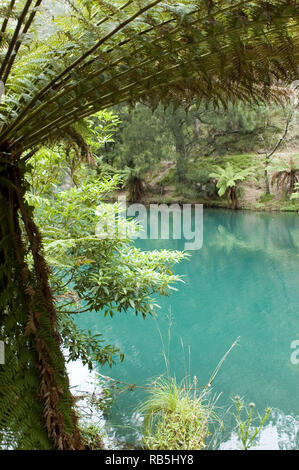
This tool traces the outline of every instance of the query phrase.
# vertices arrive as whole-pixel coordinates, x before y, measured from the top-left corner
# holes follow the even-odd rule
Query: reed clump
[[[147,401],[143,403],[141,411],[143,411],[145,428],[144,441],[147,448],[155,450],[200,450],[206,448],[206,441],[210,434],[209,427],[210,422],[214,420],[215,416],[213,402],[207,397],[208,393],[205,389],[198,396],[196,387],[197,381],[195,377],[190,387],[189,381],[184,381],[178,384],[175,378],[169,377],[160,377],[153,385],[150,391],[150,396]]]

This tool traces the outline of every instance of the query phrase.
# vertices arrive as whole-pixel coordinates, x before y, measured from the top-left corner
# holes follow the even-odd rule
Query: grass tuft
[[[213,410],[213,403],[207,399],[207,394],[206,390],[197,397],[196,390],[197,381],[195,377],[193,385],[185,382],[178,384],[175,378],[170,378],[160,377],[153,385],[150,391],[150,397],[147,401],[143,403],[141,410],[145,417],[145,432],[144,441],[148,449],[157,450],[200,450],[206,448],[206,439],[210,436],[209,424],[215,417]]]

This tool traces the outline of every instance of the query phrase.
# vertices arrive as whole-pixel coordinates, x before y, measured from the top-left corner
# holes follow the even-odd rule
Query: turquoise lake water
[[[176,272],[184,276],[185,284],[175,285],[179,290],[166,297],[157,299],[161,307],[157,319],[149,317],[145,320],[131,312],[118,314],[112,320],[99,313],[82,314],[79,320],[80,326],[91,329],[93,333],[102,333],[106,341],[120,348],[125,354],[125,361],[111,368],[105,366],[99,372],[124,382],[146,385],[149,381],[165,372],[161,334],[164,339],[164,351],[169,352],[171,371],[179,380],[189,374],[198,378],[199,385],[205,385],[219,361],[234,341],[240,336],[239,344],[232,351],[222,367],[213,384],[212,394],[221,394],[217,404],[220,414],[232,404],[232,397],[239,395],[256,404],[256,410],[262,412],[267,405],[273,409],[270,419],[258,443],[258,448],[277,449],[299,449],[299,345],[297,353],[291,346],[299,337],[299,214],[277,214],[205,209],[203,216],[203,247],[199,250],[190,252],[191,258],[176,267]],[[147,394],[141,389],[119,394],[109,417],[118,438],[133,442],[139,437],[137,407]],[[137,240],[136,244],[143,249],[184,249],[184,240]],[[237,446],[231,413],[224,416],[225,427],[220,448],[233,448]],[[168,336],[169,327],[171,339],[169,345]]]

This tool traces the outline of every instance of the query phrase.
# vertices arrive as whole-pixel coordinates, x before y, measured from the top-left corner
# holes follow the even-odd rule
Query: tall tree
[[[167,126],[170,130],[172,134],[175,145],[176,155],[176,165],[177,179],[179,183],[183,183],[186,179],[187,172],[188,168],[188,158],[185,139],[184,128],[188,121],[188,116],[190,122],[190,117],[182,107],[181,107],[174,110],[170,108],[166,111],[165,116],[165,121]]]
[[[0,370],[0,424],[3,431],[13,424],[34,448],[84,449],[85,445],[78,429],[58,334],[56,312],[48,280],[48,268],[44,260],[41,237],[24,197],[26,187],[24,175],[28,158],[42,143],[61,140],[73,124],[101,109],[123,102],[131,104],[143,100],[154,106],[161,100],[165,105],[172,101],[176,105],[183,101],[223,103],[237,99],[260,101],[272,97],[274,79],[294,80],[297,74],[298,56],[298,7],[294,0],[271,0],[262,2],[221,0],[184,0],[180,2],[155,0],[115,0],[111,3],[101,0],[71,0],[54,2],[56,10],[50,11],[47,0],[3,0],[0,9],[2,23],[0,31],[0,80],[5,88],[5,98],[0,107],[0,208],[1,231],[0,252],[0,305],[1,335],[5,338],[7,364]]]
[[[274,144],[270,143],[270,148],[266,149],[264,157],[264,169],[265,193],[270,196],[270,188],[269,167],[272,161],[272,159],[275,154],[280,148],[287,138],[291,125],[296,115],[296,108],[298,104],[298,86],[290,89],[291,98],[291,102],[288,106],[286,111],[287,113],[285,120],[284,128],[282,133]]]

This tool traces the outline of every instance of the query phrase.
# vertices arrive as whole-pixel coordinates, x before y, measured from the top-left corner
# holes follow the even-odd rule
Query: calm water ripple
[[[81,326],[103,334],[107,341],[122,349],[125,354],[125,361],[111,369],[105,367],[100,372],[122,381],[143,385],[166,371],[160,333],[164,339],[164,349],[169,356],[172,374],[181,379],[188,374],[197,376],[200,384],[206,384],[217,363],[236,338],[240,336],[239,344],[226,360],[213,385],[215,393],[222,393],[217,404],[222,410],[232,405],[232,396],[239,395],[254,403],[261,413],[266,406],[272,407],[273,411],[267,427],[262,433],[259,447],[270,449],[280,448],[289,449],[298,447],[299,415],[299,364],[291,363],[291,342],[299,338],[299,214],[281,214],[238,212],[219,210],[204,210],[204,242],[201,251],[191,253],[191,259],[178,265],[177,272],[185,277],[185,285],[178,285],[179,291],[166,298],[157,299],[162,308],[157,319],[151,318],[144,320],[131,313],[117,315],[112,319],[105,318],[99,313],[82,314],[78,320]],[[132,441],[139,435],[138,425],[140,421],[135,412],[138,404],[145,396],[144,392],[136,390],[119,395],[110,417],[118,435]],[[183,240],[154,241],[138,240],[136,245],[145,250],[161,248],[183,249]],[[232,421],[228,416],[225,420],[226,430],[222,438],[221,448],[237,448]],[[168,341],[169,326],[171,334],[170,345]]]

